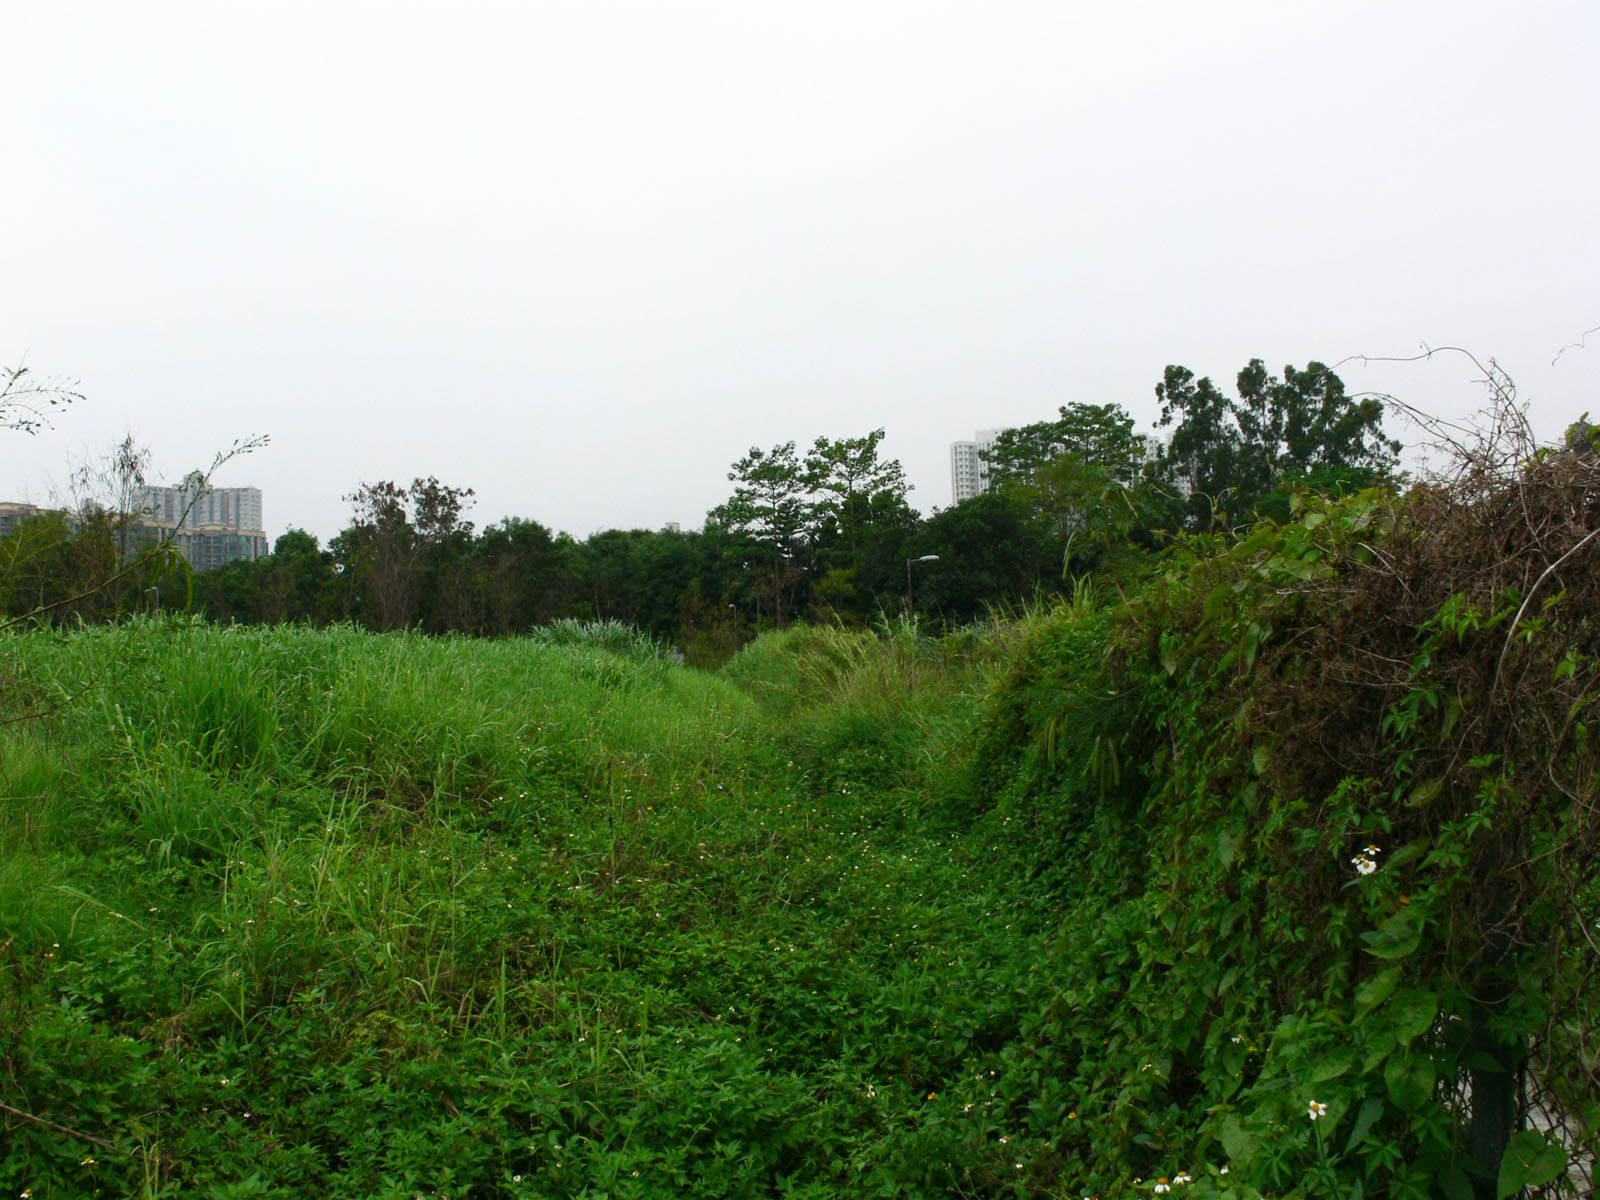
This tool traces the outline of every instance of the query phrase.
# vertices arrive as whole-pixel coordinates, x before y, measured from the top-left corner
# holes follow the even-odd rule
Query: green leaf
[[[1440,740],[1447,739],[1457,724],[1464,710],[1464,704],[1459,696],[1453,696],[1446,704],[1445,712],[1441,727]]]
[[[1270,634],[1270,628],[1266,629],[1258,622],[1252,621],[1246,629],[1241,652],[1243,663],[1246,669],[1252,666],[1255,660],[1260,643]]]
[[[1407,807],[1416,808],[1424,806],[1435,800],[1443,788],[1445,780],[1441,777],[1428,780],[1419,784],[1414,788],[1405,802]]]
[[[1317,1061],[1308,1074],[1307,1081],[1314,1083],[1336,1078],[1346,1073],[1352,1065],[1354,1058],[1354,1050],[1350,1047],[1328,1053]]]
[[[1280,531],[1270,526],[1262,526],[1248,536],[1235,547],[1233,557],[1242,559],[1256,553],[1262,549],[1278,536]]]
[[[1355,1017],[1358,1021],[1374,1008],[1381,1004],[1395,991],[1400,975],[1400,968],[1388,966],[1362,982],[1355,991]]]
[[[1457,1163],[1452,1163],[1439,1175],[1439,1181],[1447,1200],[1473,1200],[1474,1194],[1470,1179],[1464,1169]]]
[[[1370,1097],[1360,1106],[1345,1148],[1345,1154],[1350,1153],[1367,1135],[1382,1113],[1384,1105],[1381,1097]]]
[[[1430,846],[1428,839],[1419,838],[1401,847],[1389,856],[1385,865],[1386,869],[1391,871],[1422,856]]]
[[[1562,1147],[1549,1143],[1543,1134],[1533,1130],[1526,1130],[1513,1136],[1502,1160],[1497,1189],[1497,1198],[1504,1200],[1525,1188],[1541,1186],[1554,1180],[1567,1168],[1567,1154]]]
[[[1229,867],[1235,858],[1239,842],[1239,837],[1233,830],[1225,829],[1218,832],[1217,843],[1217,854],[1221,865],[1225,868]]]
[[[1436,1077],[1432,1059],[1424,1055],[1403,1054],[1391,1057],[1385,1068],[1385,1080],[1390,1098],[1401,1108],[1411,1110],[1418,1108],[1432,1096]]]
[[[1248,1162],[1254,1157],[1258,1143],[1258,1138],[1245,1130],[1238,1114],[1231,1114],[1225,1119],[1221,1133],[1221,1141],[1230,1161],[1236,1164],[1243,1164]]]
[[[1408,988],[1398,991],[1386,1010],[1394,1025],[1396,1035],[1402,1044],[1431,1028],[1437,1013],[1437,1001],[1432,993],[1421,989]]]
[[[1219,942],[1227,938],[1240,917],[1246,912],[1247,906],[1245,901],[1241,900],[1234,902],[1225,909],[1218,923],[1217,939]]]
[[[1392,960],[1403,958],[1414,952],[1420,942],[1422,929],[1419,917],[1408,908],[1395,913],[1376,930],[1363,933],[1362,938],[1369,943],[1368,952],[1381,959]]]

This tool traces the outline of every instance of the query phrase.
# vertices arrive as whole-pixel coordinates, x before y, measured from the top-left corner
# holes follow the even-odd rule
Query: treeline
[[[351,524],[323,547],[309,532],[289,530],[268,556],[184,579],[169,560],[127,573],[109,590],[92,589],[124,556],[113,520],[15,530],[0,564],[7,611],[96,620],[143,605],[186,603],[215,620],[252,623],[353,621],[374,629],[506,636],[561,617],[622,621],[682,647],[692,662],[720,659],[762,628],[785,625],[799,614],[856,622],[912,608],[923,619],[951,626],[1063,589],[1084,573],[1130,570],[1180,532],[1233,528],[1263,515],[1285,517],[1293,488],[1363,486],[1393,470],[1399,445],[1382,435],[1380,402],[1350,398],[1338,376],[1319,363],[1273,375],[1256,359],[1237,376],[1237,397],[1174,365],[1157,387],[1167,440],[1136,434],[1132,417],[1118,405],[1067,404],[1053,418],[1004,432],[986,457],[991,491],[925,518],[910,507],[902,465],[879,455],[884,430],[836,440],[821,436],[803,453],[794,442],[748,452],[728,472],[733,494],[707,515],[703,532],[606,530],[581,541],[529,519],[508,518],[479,531],[467,518],[474,491],[430,478],[364,483],[351,496]]]

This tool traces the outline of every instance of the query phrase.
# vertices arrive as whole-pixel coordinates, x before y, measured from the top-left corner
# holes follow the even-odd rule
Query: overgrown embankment
[[[1502,465],[1469,462],[1459,477],[1395,500],[1373,492],[1337,504],[1309,501],[1295,524],[1262,528],[1232,547],[1182,551],[1138,594],[1111,609],[1062,609],[1035,623],[988,696],[956,803],[1005,832],[1042,887],[1065,905],[1046,967],[1059,990],[1017,1038],[1015,1067],[1041,1082],[1028,1111],[1073,1185],[1114,1193],[1182,1187],[1191,1195],[1508,1196],[1528,1186],[1554,1196],[1590,1186],[1600,1117],[1596,1040],[1597,780],[1591,732],[1600,711],[1600,463],[1591,448]]]
[[[1581,1194],[1596,1154],[1596,781],[1592,735],[1600,683],[1600,469],[1590,450],[1473,466],[1448,485],[1305,504],[1295,523],[1173,551],[1142,583],[934,642],[907,630],[795,629],[759,640],[717,676],[672,667],[623,630],[568,627],[505,643],[157,623],[8,642],[7,726],[0,838],[1,1179],[34,1195],[748,1196],[1450,1197]]]

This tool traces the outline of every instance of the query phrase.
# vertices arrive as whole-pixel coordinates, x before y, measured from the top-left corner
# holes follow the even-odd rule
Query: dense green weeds
[[[42,1196],[1045,1196],[1451,1200],[1584,1194],[1600,1147],[1594,929],[1600,624],[1592,557],[1600,491],[1568,478],[1588,461],[1555,458],[1509,484],[1307,502],[1302,519],[1231,542],[1183,544],[1116,600],[1080,586],[1071,602],[934,642],[901,625],[872,632],[798,628],[758,640],[717,676],[683,669],[616,626],[497,642],[157,623],[8,642],[9,705],[43,714],[0,733],[0,1033],[6,1186]]]
[[[0,844],[0,992],[7,1128],[0,1179],[33,1195],[406,1196],[938,1194],[989,1190],[1021,1169],[990,1075],[1038,993],[1039,914],[981,870],[947,829],[901,819],[917,794],[918,726],[957,700],[970,680],[911,638],[887,655],[863,642],[842,676],[809,675],[788,700],[670,665],[645,649],[568,637],[489,643],[334,631],[222,629],[171,622],[23,638],[13,649],[21,686],[76,695],[59,713],[6,731]],[[823,717],[805,707],[847,677],[862,694]],[[881,661],[882,678],[864,685],[860,666]]]

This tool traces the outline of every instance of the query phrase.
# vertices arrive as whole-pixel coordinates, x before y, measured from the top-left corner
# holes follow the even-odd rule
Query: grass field
[[[913,638],[800,630],[756,644],[720,675],[674,667],[625,630],[562,628],[535,639],[490,642],[164,623],[31,635],[7,645],[7,710],[37,714],[0,732],[0,1094],[6,1107],[0,1178],[12,1195],[245,1197],[864,1196],[1045,1194],[1061,1163],[1025,1128],[1050,1088],[1012,1062],[1019,1028],[1048,998],[1038,967],[1049,919],[984,823],[957,822],[939,790],[940,760],[960,739],[986,657],[981,638],[935,644]]]
[[[1600,1148],[1600,1015],[1597,629],[1593,458],[1536,454],[1511,478],[1306,502],[1301,521],[1175,545],[1139,579],[934,640],[901,625],[866,631],[798,627],[758,639],[717,673],[683,668],[627,628],[558,623],[521,639],[486,642],[334,630],[223,628],[173,619],[7,637],[0,647],[0,1196],[45,1197],[1079,1197],[1202,1200],[1460,1200],[1591,1195]]]

